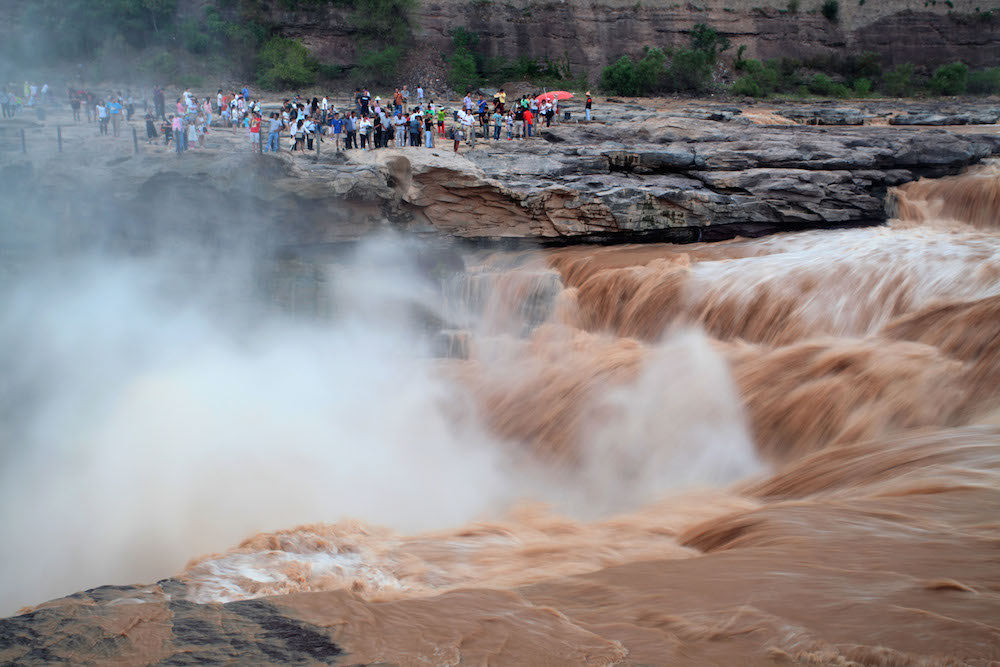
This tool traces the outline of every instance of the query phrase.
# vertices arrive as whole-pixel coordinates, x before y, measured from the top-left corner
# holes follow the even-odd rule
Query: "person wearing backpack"
[[[410,118],[409,123],[410,145],[412,147],[420,147],[419,135],[421,128],[421,122],[418,114],[414,113]]]

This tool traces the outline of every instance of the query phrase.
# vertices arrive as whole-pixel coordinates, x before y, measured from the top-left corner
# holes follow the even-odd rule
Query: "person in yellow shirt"
[[[494,95],[495,105],[495,109],[498,110],[503,115],[504,111],[506,100],[506,95],[505,90],[501,89]]]

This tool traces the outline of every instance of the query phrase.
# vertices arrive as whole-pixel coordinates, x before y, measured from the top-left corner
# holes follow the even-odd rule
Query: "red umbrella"
[[[540,101],[543,100],[550,100],[556,98],[563,100],[570,99],[574,97],[572,93],[565,91],[551,91],[538,96],[536,99]]]

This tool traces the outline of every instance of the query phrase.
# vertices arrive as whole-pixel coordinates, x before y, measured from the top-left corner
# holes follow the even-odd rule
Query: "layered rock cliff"
[[[451,31],[460,26],[479,34],[482,55],[513,60],[522,55],[569,64],[574,74],[587,73],[594,81],[603,67],[623,54],[638,55],[645,46],[687,45],[690,28],[701,22],[711,25],[731,40],[734,49],[745,44],[747,56],[762,58],[782,57],[815,58],[873,51],[879,53],[885,66],[909,62],[931,66],[961,60],[973,67],[994,66],[1000,59],[1000,18],[987,12],[1000,6],[996,1],[960,0],[956,3],[897,0],[859,3],[849,0],[840,3],[838,20],[829,20],[820,12],[821,0],[804,0],[791,12],[787,0],[670,2],[642,0],[599,0],[595,2],[544,0],[422,0],[413,12],[416,55],[439,54],[440,62],[451,49]],[[300,38],[317,54],[328,61],[350,64],[356,62],[358,42],[348,19],[350,11],[335,6],[307,11],[289,11],[277,6],[270,17],[287,35]]]
[[[39,210],[37,219],[121,219],[121,237],[140,243],[152,242],[162,230],[196,233],[202,242],[233,234],[284,246],[351,241],[380,229],[475,240],[513,239],[558,244],[592,241],[666,240],[689,241],[812,227],[877,224],[887,220],[887,188],[919,178],[947,175],[1000,152],[1000,139],[989,126],[960,133],[942,129],[868,125],[857,127],[755,124],[737,108],[719,107],[652,111],[638,105],[603,103],[598,110],[601,121],[557,124],[528,141],[480,142],[455,154],[452,142],[438,137],[438,147],[334,152],[325,144],[322,153],[253,155],[229,150],[194,151],[179,159],[167,152],[116,158],[85,156],[78,161],[37,158],[33,170],[14,164],[3,180],[26,200],[36,191],[43,210],[51,188],[81,187],[70,212]],[[812,109],[832,118],[868,117],[878,109]],[[124,207],[119,214],[96,211],[86,192],[108,193],[97,205]],[[968,107],[961,117],[987,115],[995,120],[1000,111]],[[809,111],[797,106],[786,111],[795,117]]]

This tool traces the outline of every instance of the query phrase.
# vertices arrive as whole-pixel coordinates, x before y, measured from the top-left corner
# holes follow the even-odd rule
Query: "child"
[[[513,140],[513,136],[514,120],[512,112],[508,111],[506,115],[507,139],[509,141]]]
[[[496,106],[492,115],[492,119],[494,127],[493,139],[496,141],[500,140],[503,117],[499,111],[499,107]]]
[[[446,112],[443,107],[438,110],[437,114],[438,122],[438,130],[441,137],[445,137],[445,124]]]

